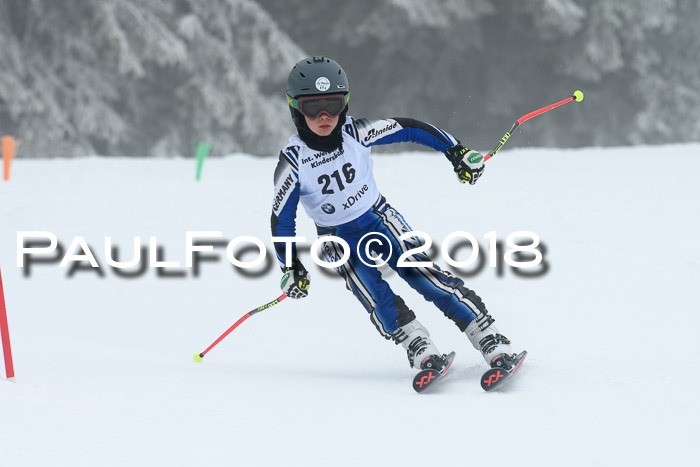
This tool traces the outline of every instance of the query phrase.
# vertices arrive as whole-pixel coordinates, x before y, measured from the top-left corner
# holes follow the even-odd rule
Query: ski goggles
[[[329,116],[333,117],[337,116],[344,110],[349,99],[349,93],[343,94],[334,94],[307,96],[302,96],[297,99],[292,98],[291,96],[287,95],[288,104],[292,107],[298,110],[304,115],[310,118],[316,118],[321,112],[325,111]]]

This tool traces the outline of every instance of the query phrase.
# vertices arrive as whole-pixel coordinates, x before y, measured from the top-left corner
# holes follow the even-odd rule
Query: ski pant
[[[371,320],[379,332],[387,339],[400,327],[413,320],[415,316],[400,297],[395,294],[367,254],[380,255],[392,269],[415,290],[439,309],[463,331],[471,321],[481,314],[488,314],[485,305],[475,292],[467,288],[462,280],[434,264],[429,267],[397,267],[397,262],[401,254],[425,244],[418,236],[402,240],[398,237],[412,230],[400,213],[392,208],[381,195],[372,208],[353,221],[333,227],[317,225],[318,237],[331,235],[341,238],[347,242],[350,248],[349,260],[334,270],[346,280],[346,287],[358,298],[370,315]],[[343,258],[344,248],[339,242],[328,241],[323,243],[323,253],[327,262],[335,262]],[[430,262],[429,257],[423,253],[414,253],[405,258],[409,263],[419,261]],[[372,242],[373,238],[382,242]]]

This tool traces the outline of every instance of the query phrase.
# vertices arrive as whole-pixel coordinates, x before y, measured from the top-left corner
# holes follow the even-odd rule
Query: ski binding
[[[495,389],[503,384],[503,382],[509,379],[516,373],[527,355],[527,351],[523,351],[515,357],[515,362],[513,366],[509,371],[498,367],[490,369],[484,373],[481,379],[481,387],[486,391],[490,391]]]

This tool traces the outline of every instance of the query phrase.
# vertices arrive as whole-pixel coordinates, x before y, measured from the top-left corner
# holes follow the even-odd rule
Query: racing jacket
[[[271,227],[273,236],[294,237],[296,232],[296,211],[300,201],[310,219],[322,226],[335,226],[352,221],[369,210],[381,195],[373,176],[373,161],[371,157],[371,146],[405,142],[418,143],[442,152],[459,143],[452,135],[428,123],[408,118],[395,118],[372,120],[347,116],[342,132],[343,144],[334,150],[326,152],[310,149],[297,134],[290,137],[288,146],[281,151],[274,176],[274,195],[272,208]],[[285,244],[274,243],[277,257],[283,268],[285,259]],[[296,257],[296,247],[292,244],[292,257]]]

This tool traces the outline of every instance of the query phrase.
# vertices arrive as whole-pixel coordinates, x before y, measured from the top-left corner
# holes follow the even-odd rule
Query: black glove
[[[484,159],[482,154],[464,147],[460,143],[447,149],[445,153],[446,157],[452,164],[455,172],[458,178],[461,183],[468,183],[473,186],[483,173],[484,169]]]
[[[295,299],[307,297],[310,284],[309,272],[308,272],[298,258],[293,258],[291,267],[286,268],[280,284],[282,291],[289,297]]]

